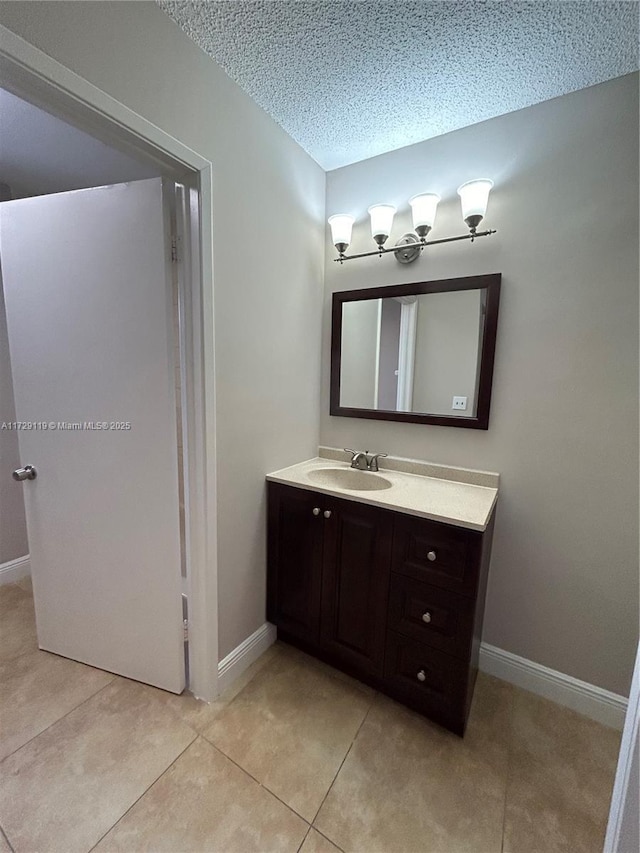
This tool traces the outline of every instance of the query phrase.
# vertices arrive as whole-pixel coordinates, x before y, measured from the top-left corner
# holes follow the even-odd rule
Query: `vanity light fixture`
[[[377,204],[368,208],[371,222],[371,233],[374,240],[381,249],[390,234],[394,216],[396,212],[396,208],[388,204]]]
[[[354,217],[347,214],[337,214],[330,217],[328,222],[331,227],[332,241],[338,252],[338,262],[359,258],[393,253],[398,261],[405,264],[410,263],[417,259],[424,248],[434,245],[465,240],[470,240],[496,233],[495,230],[476,231],[478,226],[486,214],[489,193],[494,183],[486,178],[463,183],[458,189],[461,202],[463,219],[470,229],[469,234],[459,236],[427,241],[427,237],[434,225],[437,207],[441,197],[433,193],[425,193],[414,196],[408,201],[411,207],[414,231],[403,235],[393,248],[385,248],[384,245],[390,234],[396,209],[392,204],[376,204],[367,209],[371,219],[371,234],[377,245],[377,250],[353,255],[346,254],[351,238]]]

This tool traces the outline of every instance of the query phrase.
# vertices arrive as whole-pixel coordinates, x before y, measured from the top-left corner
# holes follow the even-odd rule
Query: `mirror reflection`
[[[334,292],[332,302],[330,413],[336,416],[488,430],[501,284],[501,273],[480,275]]]
[[[340,407],[382,411],[423,413],[467,418],[476,416],[487,290],[483,288],[343,302],[342,309],[340,383]]]

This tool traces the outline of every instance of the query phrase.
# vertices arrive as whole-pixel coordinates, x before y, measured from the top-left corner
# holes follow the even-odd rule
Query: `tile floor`
[[[467,733],[463,741],[388,699],[291,648],[277,643],[216,702],[208,706],[187,695],[179,697],[37,650],[30,584],[23,582],[0,587],[0,853],[58,853],[166,851],[173,853],[269,853],[277,851],[308,853],[552,853],[601,853],[620,738],[619,733],[493,678],[480,674]]]

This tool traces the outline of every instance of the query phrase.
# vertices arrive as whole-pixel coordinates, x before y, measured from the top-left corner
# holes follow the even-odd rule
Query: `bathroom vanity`
[[[327,448],[326,455],[268,475],[268,619],[277,626],[279,637],[383,692],[462,736],[464,732],[476,678],[499,475],[388,458],[378,473],[350,469],[343,453]]]

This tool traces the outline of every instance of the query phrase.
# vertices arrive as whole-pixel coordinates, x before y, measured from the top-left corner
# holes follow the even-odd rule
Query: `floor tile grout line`
[[[4,666],[12,663],[26,655],[33,654],[37,652],[43,652],[50,653],[37,647],[34,649],[24,651],[10,658],[0,660],[0,665]]]
[[[39,737],[48,731],[86,703],[95,697],[101,692],[111,685],[118,676],[113,674],[112,678],[104,685],[54,721],[14,750],[3,757],[0,761],[0,765],[9,758],[13,756],[22,749],[30,744]]]
[[[263,787],[262,783],[240,764],[228,755],[216,744],[204,735],[200,735],[203,739],[226,759],[228,760],[242,771],[246,775],[254,781],[261,787]]]
[[[344,853],[343,849],[337,845],[335,841],[334,841],[316,827],[312,827],[314,831],[321,835],[321,836],[336,848],[340,853]]]
[[[283,800],[265,784],[255,777],[245,768],[230,756],[206,734],[201,731],[200,736],[221,754],[230,761],[280,802],[288,809],[311,827],[330,790],[360,731],[369,713],[378,694],[374,690],[369,706],[357,731],[314,817],[311,821],[303,816],[289,804]],[[271,666],[276,661],[270,661],[262,668],[257,672],[263,672]],[[251,684],[252,678],[238,694],[238,696]],[[326,838],[340,850],[342,850],[330,838]],[[236,700],[237,696],[228,704],[230,705]],[[341,682],[340,677],[334,680]]]
[[[228,760],[269,794],[277,800],[290,811],[306,823],[309,828],[311,827],[311,822],[297,811],[289,804],[282,800],[279,796],[236,761],[228,755],[218,746],[201,734],[202,739],[203,739],[226,759]]]
[[[290,805],[283,800],[265,784],[255,777],[245,768],[226,753],[217,745],[208,739],[205,735],[200,735],[203,739],[226,759],[227,759],[257,784],[275,798],[290,811],[306,823],[310,828],[311,824],[310,821],[298,812]]]
[[[309,824],[307,831],[304,836],[300,844],[297,849],[297,853],[301,853],[300,852],[308,836],[311,831],[311,827]]]
[[[285,807],[302,820],[311,828],[311,822],[306,818],[298,812],[270,789],[266,784],[260,783],[261,787],[262,788],[274,797],[285,806]]]
[[[150,790],[173,766],[195,742],[199,738],[196,733],[194,737],[176,757],[171,762],[145,789],[136,800],[132,803],[97,841],[89,850],[88,853],[91,853],[101,842],[126,816]]]
[[[14,847],[12,845],[3,827],[0,824],[0,835],[5,841],[9,848],[11,852],[11,853],[15,853]]]
[[[503,809],[503,813],[501,839],[501,853],[504,853],[507,807],[511,767],[512,761],[512,752],[515,730],[515,713],[516,695],[515,690],[512,690],[510,713],[510,729],[507,744],[507,763]]]
[[[374,692],[374,695],[348,749],[345,754],[323,799],[311,823],[312,827],[314,825],[317,818],[343,766],[347,759],[360,732],[366,721],[376,699],[378,694]]]

